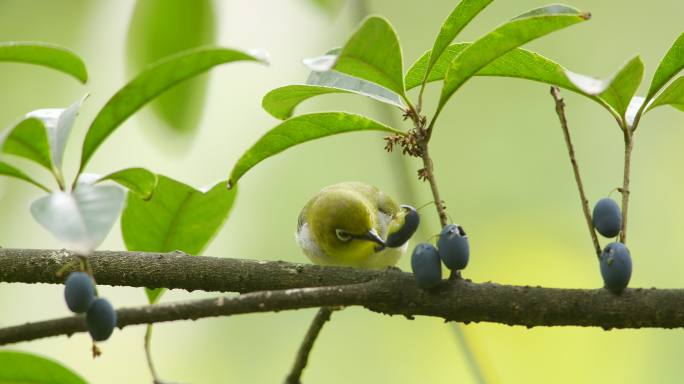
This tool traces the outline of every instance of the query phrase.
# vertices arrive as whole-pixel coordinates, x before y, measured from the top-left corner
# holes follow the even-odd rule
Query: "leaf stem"
[[[583,211],[587,225],[597,257],[601,255],[601,248],[595,231],[593,226],[591,214],[580,173],[578,163],[575,157],[574,149],[569,131],[565,110],[565,104],[563,98],[561,97],[559,88],[552,86],[550,91],[555,103],[555,109],[558,116],[563,133],[574,175],[578,189]]]
[[[426,71],[423,82],[422,81],[421,86],[419,92],[417,104],[417,112],[420,113],[422,109],[423,103],[423,96],[426,84],[427,77],[429,72]]]
[[[58,185],[61,191],[66,191],[66,186],[65,182],[64,177],[61,171],[53,166],[52,169],[52,174],[53,174]]]
[[[412,104],[410,100],[405,94],[406,93],[402,93],[401,97],[405,102],[407,106],[407,111],[408,115],[413,116],[419,116],[419,109],[415,109],[417,108]]]
[[[38,182],[33,180],[29,180],[31,181],[27,181],[31,184],[48,193],[48,194],[52,192],[49,188]]]
[[[318,311],[307,332],[301,344],[294,363],[290,373],[285,380],[286,384],[301,384],[301,376],[303,371],[307,365],[308,361],[309,355],[317,338],[325,323],[329,321],[335,308],[331,307],[321,307]]]

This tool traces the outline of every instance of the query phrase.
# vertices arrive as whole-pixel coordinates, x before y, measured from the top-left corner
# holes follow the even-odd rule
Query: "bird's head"
[[[325,253],[342,264],[351,264],[375,252],[384,249],[385,244],[379,233],[380,227],[377,208],[373,206],[371,201],[363,194],[353,190],[354,189],[332,189],[320,195],[309,208],[307,215],[310,229],[315,240]]]

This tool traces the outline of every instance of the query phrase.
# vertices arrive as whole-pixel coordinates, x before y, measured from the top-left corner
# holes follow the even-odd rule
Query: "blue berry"
[[[593,210],[592,219],[593,225],[599,233],[605,237],[610,238],[617,236],[621,230],[622,220],[622,216],[620,208],[616,202],[609,198],[603,198],[597,202]]]
[[[95,288],[93,280],[87,273],[81,272],[72,272],[65,281],[64,297],[68,307],[72,312],[81,313],[88,311],[95,298]]]
[[[426,243],[421,243],[416,246],[413,251],[411,261],[412,269],[418,286],[423,289],[429,289],[439,284],[442,278],[442,270],[439,255],[437,250],[432,244]]]
[[[606,246],[600,256],[600,268],[602,277],[606,288],[616,293],[622,292],[628,284],[632,273],[632,263],[630,253],[628,249],[624,244],[617,242],[613,242]]]
[[[117,315],[111,304],[105,298],[96,298],[86,315],[86,321],[87,327],[91,336],[94,341],[104,341],[109,338],[117,324]]]
[[[443,262],[450,270],[455,271],[464,269],[468,264],[470,252],[468,238],[465,232],[461,226],[453,224],[448,224],[443,229],[440,234],[437,244],[439,250],[439,254]]]
[[[417,211],[413,207],[406,205],[400,206],[404,209],[403,222],[402,226],[396,231],[389,235],[385,242],[387,247],[395,248],[400,247],[406,243],[416,231],[420,221],[420,217]]]

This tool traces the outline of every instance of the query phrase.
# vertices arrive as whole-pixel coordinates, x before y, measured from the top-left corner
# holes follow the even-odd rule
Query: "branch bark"
[[[96,251],[88,259],[97,283],[102,285],[179,289],[190,291],[199,290],[221,292],[236,292],[240,293],[293,288],[355,284],[369,281],[383,273],[378,271],[333,267],[324,267],[308,264],[298,264],[277,261],[273,262],[198,256],[190,256],[182,252],[163,253]],[[58,271],[73,260],[76,255],[65,250],[45,250],[0,248],[0,281],[5,282],[62,284],[65,278],[56,276]],[[63,270],[64,276],[77,269],[77,264]]]
[[[628,289],[618,296],[603,289],[564,289],[477,283],[460,279],[445,280],[434,290],[428,292],[418,288],[412,275],[395,269],[380,271],[273,262],[186,256],[179,254],[162,254],[131,252],[97,252],[89,259],[98,284],[176,288],[192,290],[251,292],[236,296],[118,309],[119,328],[131,325],[260,312],[268,312],[327,306],[362,306],[372,311],[391,315],[440,317],[445,320],[465,323],[482,321],[530,327],[539,326],[592,326],[605,328],[684,328],[684,289]],[[0,282],[61,283],[54,273],[74,256],[63,251],[0,249]],[[83,315],[0,329],[0,344],[4,344],[85,331]]]

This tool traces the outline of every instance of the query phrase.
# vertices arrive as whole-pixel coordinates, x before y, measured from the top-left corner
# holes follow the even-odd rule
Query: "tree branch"
[[[283,262],[255,261],[134,252],[97,252],[89,259],[99,284],[137,286],[163,286],[170,288],[247,292],[259,291],[236,296],[118,309],[119,328],[131,325],[260,312],[267,312],[327,306],[362,306],[372,311],[391,315],[440,317],[447,321],[470,322],[495,322],[509,325],[536,326],[593,326],[605,328],[684,328],[684,289],[628,289],[618,296],[604,289],[564,289],[477,283],[459,279],[445,280],[434,290],[428,292],[418,288],[412,275],[395,269],[382,271],[302,265]],[[53,273],[72,259],[70,253],[62,251],[0,249],[0,281],[60,283]],[[0,329],[0,344],[4,344],[85,331],[83,315]]]
[[[95,251],[88,259],[97,283],[112,286],[120,286],[179,289],[191,291],[198,290],[221,292],[248,292],[308,287],[341,285],[367,282],[382,274],[382,271],[365,270],[336,267],[325,267],[308,264],[297,264],[278,261],[274,262],[199,256],[190,256],[182,252],[163,253]],[[75,255],[65,250],[48,250],[0,248],[0,281],[5,282],[36,283],[49,283],[62,284],[65,277],[57,277],[57,272],[72,261]],[[78,268],[76,264],[62,270],[64,276]]]
[[[334,305],[354,305],[355,301],[367,295],[366,287],[374,285],[373,282],[352,285],[254,292],[235,296],[224,296],[215,298],[158,304],[117,309],[117,327],[121,329],[127,326],[181,320],[196,320],[201,318],[263,312],[269,312]],[[0,329],[0,345],[61,335],[67,335],[87,331],[84,314],[68,317],[32,323]]]

